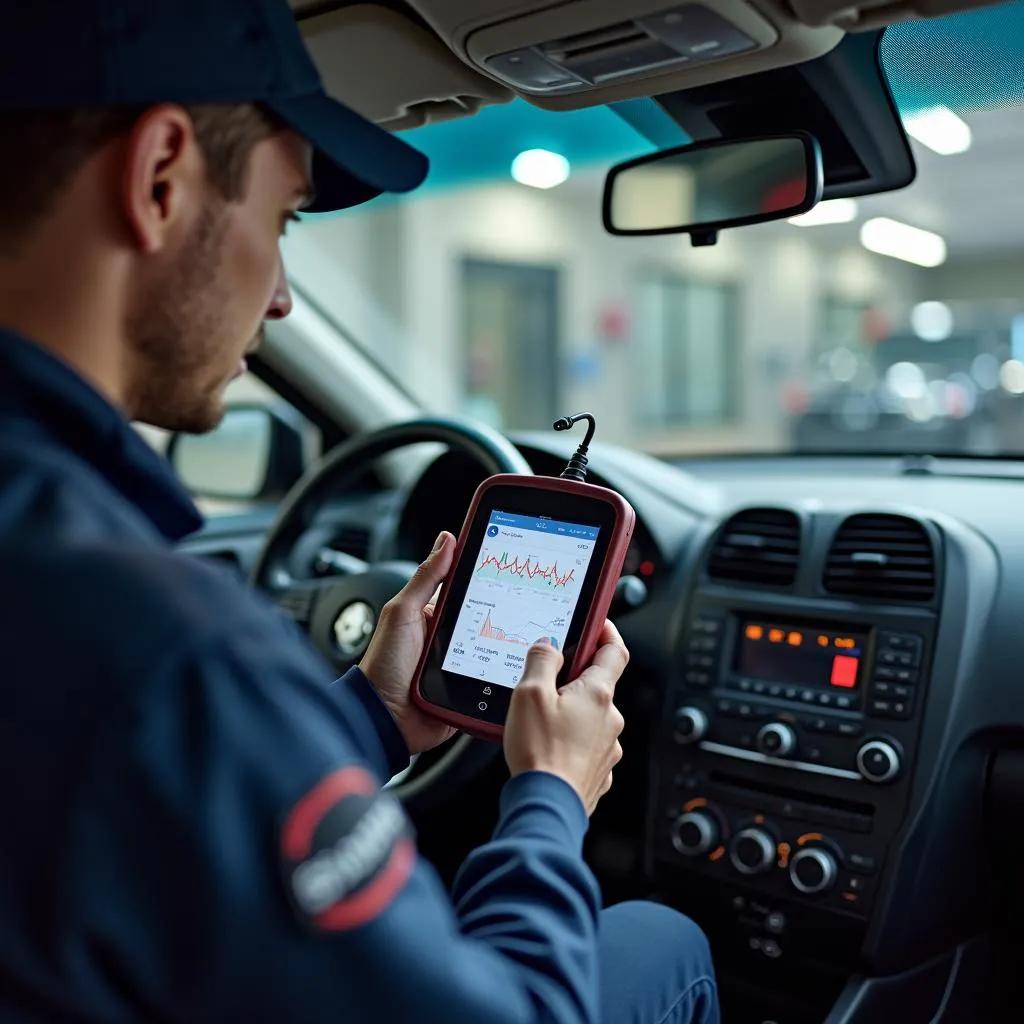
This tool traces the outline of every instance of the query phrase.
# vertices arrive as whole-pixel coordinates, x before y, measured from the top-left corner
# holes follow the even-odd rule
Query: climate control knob
[[[718,844],[720,832],[717,820],[710,814],[700,811],[691,811],[680,816],[672,826],[672,844],[680,854],[690,857],[699,856],[708,852]]]
[[[856,767],[865,780],[878,784],[888,783],[897,777],[901,769],[901,760],[899,752],[892,742],[884,740],[870,740],[861,746],[856,756]]]
[[[776,845],[772,836],[762,828],[748,827],[737,832],[730,843],[729,853],[730,861],[735,869],[742,874],[750,876],[759,874],[770,869],[775,862]]]
[[[685,745],[696,743],[706,734],[709,725],[707,715],[700,708],[692,706],[686,706],[676,710],[675,717],[673,735],[675,742]]]
[[[763,726],[756,735],[756,747],[762,754],[779,757],[784,757],[793,752],[796,746],[797,738],[795,733],[791,726],[780,722],[772,722]]]
[[[836,860],[828,850],[817,846],[800,849],[791,857],[789,864],[789,875],[794,888],[805,895],[813,895],[824,892],[831,888],[835,881],[837,872]]]

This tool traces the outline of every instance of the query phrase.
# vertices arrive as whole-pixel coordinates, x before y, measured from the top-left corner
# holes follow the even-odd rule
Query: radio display
[[[740,675],[766,681],[809,687],[855,689],[859,681],[868,638],[866,633],[840,632],[830,629],[786,625],[758,619],[740,620],[736,652],[735,671]]]

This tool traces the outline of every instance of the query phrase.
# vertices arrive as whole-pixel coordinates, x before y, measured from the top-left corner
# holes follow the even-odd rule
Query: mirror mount
[[[716,245],[719,239],[719,234],[718,230],[695,230],[690,232],[691,245],[695,248],[712,246]]]

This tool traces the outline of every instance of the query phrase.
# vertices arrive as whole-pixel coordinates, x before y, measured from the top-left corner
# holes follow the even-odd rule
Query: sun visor
[[[301,30],[329,94],[367,118],[395,132],[472,114],[488,104],[508,102],[515,97],[512,91],[490,77],[474,71],[449,50],[432,33],[397,12],[371,4],[361,4],[325,14],[300,19]]]
[[[670,0],[577,0],[523,4],[522,0],[409,0],[409,5],[470,65],[537,105],[552,110],[567,110],[681,90],[812,60],[832,50],[843,37],[843,31],[831,23],[810,27],[796,18],[785,0],[703,0],[686,3]]]

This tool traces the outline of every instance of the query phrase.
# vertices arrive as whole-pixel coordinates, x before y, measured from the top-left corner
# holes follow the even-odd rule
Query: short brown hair
[[[58,111],[0,110],[0,249],[7,251],[18,244],[46,214],[77,168],[96,150],[119,135],[129,132],[145,109],[141,108],[84,108]],[[280,123],[258,104],[213,104],[185,107],[194,124],[196,136],[206,160],[209,180],[226,200],[240,199],[245,191],[250,154],[257,143],[279,131]]]

